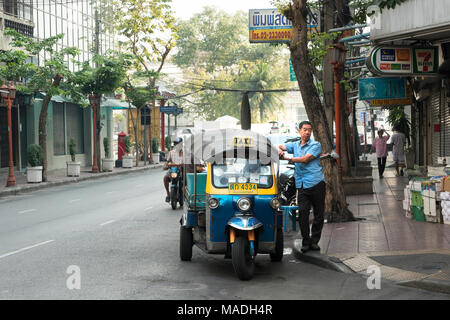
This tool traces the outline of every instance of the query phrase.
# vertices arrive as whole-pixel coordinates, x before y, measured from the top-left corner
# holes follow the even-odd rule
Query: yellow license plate
[[[229,193],[232,194],[257,194],[257,184],[255,183],[230,183],[229,186]]]

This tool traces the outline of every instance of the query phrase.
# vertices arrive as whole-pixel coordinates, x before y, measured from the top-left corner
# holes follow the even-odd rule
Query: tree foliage
[[[230,15],[213,7],[205,7],[202,12],[195,15],[189,20],[179,22],[179,38],[177,42],[177,51],[173,59],[174,63],[182,69],[186,83],[178,86],[177,90],[182,94],[203,90],[185,99],[182,104],[189,111],[208,120],[214,120],[221,116],[228,115],[239,118],[242,102],[243,92],[247,90],[276,89],[287,85],[288,75],[288,56],[282,47],[266,44],[249,44],[248,39],[248,14],[243,12]],[[268,119],[278,110],[283,108],[279,93],[272,93],[258,94],[249,92],[249,96],[252,113],[252,121],[264,121]],[[224,88],[236,91],[226,91],[214,90]]]

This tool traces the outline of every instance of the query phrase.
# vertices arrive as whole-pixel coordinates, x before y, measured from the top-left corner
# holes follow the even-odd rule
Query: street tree
[[[139,72],[135,72],[132,76],[127,76],[126,80],[122,86],[125,91],[126,98],[129,104],[130,110],[132,104],[136,109],[135,119],[130,111],[129,114],[132,121],[134,134],[136,142],[136,150],[140,149],[139,146],[139,140],[138,123],[142,108],[148,107],[149,101],[153,101],[156,97],[157,92],[155,88],[149,88],[148,85],[140,86],[136,84],[136,82],[140,83],[139,79],[142,79]],[[146,145],[147,140],[145,135],[144,140],[144,156],[146,156]],[[136,164],[138,164],[139,158],[139,153],[137,150],[136,155]]]
[[[120,40],[122,50],[127,53],[131,54],[134,58],[134,62],[133,67],[148,79],[146,84],[151,94],[156,87],[156,81],[160,78],[162,69],[167,60],[169,54],[175,45],[177,37],[177,29],[175,25],[175,19],[171,7],[171,0],[97,0],[104,3],[102,6],[105,18],[108,19],[109,24],[123,39]],[[155,99],[152,100],[152,107],[155,107]]]
[[[99,168],[100,157],[96,157],[97,153],[97,146],[100,141],[100,120],[96,112],[100,107],[102,96],[106,94],[114,93],[122,84],[126,76],[127,71],[131,65],[131,61],[128,55],[119,53],[114,51],[109,51],[104,55],[94,55],[92,61],[87,61],[83,63],[79,63],[81,69],[71,75],[65,85],[68,94],[74,102],[87,106],[88,100],[93,110],[93,119],[94,135],[93,139],[94,145],[93,170],[95,172],[94,168]],[[95,68],[90,64],[95,63]]]
[[[287,85],[288,76],[287,69],[287,52],[283,52],[279,47],[263,44],[249,44],[248,39],[248,13],[241,12],[231,15],[212,7],[205,7],[202,12],[196,14],[188,20],[179,22],[179,38],[177,42],[177,51],[173,59],[174,63],[183,70],[185,81],[177,90],[184,94],[191,92],[197,92],[184,100],[188,110],[207,120],[214,120],[221,116],[228,115],[239,118],[243,94],[247,90],[270,89],[279,88]],[[252,120],[258,122],[267,120],[271,113],[283,107],[282,103],[279,99],[282,94],[268,93],[249,93],[252,109]],[[232,89],[227,91],[217,90],[221,88]]]
[[[330,127],[331,125],[327,120],[325,109],[314,81],[314,66],[308,53],[307,14],[308,16],[307,0],[291,0],[279,5],[283,14],[292,21],[292,37],[289,46],[292,62],[297,79],[301,79],[298,83],[305,106],[306,111],[309,119],[313,125],[315,138],[322,144],[323,152],[331,152],[332,148],[332,139]],[[325,210],[329,222],[335,222],[350,221],[355,219],[352,213],[348,208],[344,191],[342,179],[336,162],[332,161],[327,161],[323,163],[323,169],[327,184],[327,188],[325,206]]]
[[[39,117],[39,144],[43,151],[43,173],[42,177],[43,181],[47,181],[47,170],[48,166],[47,157],[47,130],[48,108],[52,97],[56,95],[65,95],[67,92],[62,84],[73,74],[69,67],[69,62],[75,62],[75,58],[79,53],[79,49],[72,47],[62,47],[60,43],[65,34],[60,34],[55,36],[40,40],[24,36],[12,29],[6,29],[4,35],[12,37],[9,45],[15,49],[11,52],[7,52],[3,56],[7,61],[4,70],[5,75],[13,80],[18,80],[21,78],[25,80],[25,85],[19,87],[19,90],[25,93],[42,93],[45,95],[43,99],[42,106]],[[32,64],[27,62],[29,57],[45,56],[45,58],[37,65]]]

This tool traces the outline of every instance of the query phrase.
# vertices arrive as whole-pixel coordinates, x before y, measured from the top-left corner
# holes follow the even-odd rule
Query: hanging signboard
[[[379,75],[407,75],[432,76],[437,74],[438,70],[438,47],[410,47],[388,46],[379,46],[372,49],[366,61],[367,66],[372,73]]]
[[[359,100],[368,100],[391,99],[402,99],[406,98],[406,82],[404,78],[398,77],[380,77],[378,78],[365,78],[359,79]]]
[[[402,99],[386,99],[370,100],[368,101],[372,107],[392,106],[405,105],[411,105],[413,102],[412,90],[411,86],[407,85],[406,88],[406,98]]]
[[[290,42],[292,35],[292,22],[288,19],[276,9],[251,9],[249,12],[249,39],[250,43],[281,43]],[[307,18],[308,29],[319,30],[319,12],[317,11],[311,10]]]
[[[176,106],[166,106],[164,107],[160,107],[160,112],[162,112],[168,114],[175,114],[177,115],[183,113],[183,108],[180,108]]]

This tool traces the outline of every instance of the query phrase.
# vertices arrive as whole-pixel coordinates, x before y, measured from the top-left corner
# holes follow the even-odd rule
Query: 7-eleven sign
[[[414,58],[414,73],[421,73],[425,74],[430,73],[437,73],[438,63],[437,48],[418,48],[414,50],[415,53]]]

